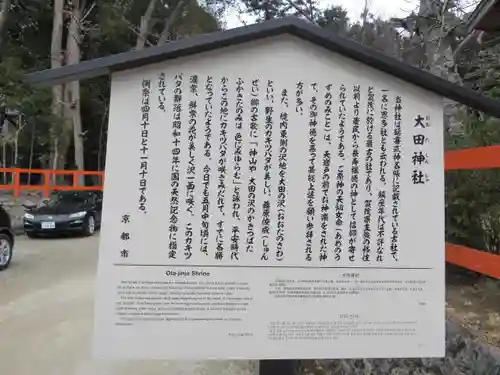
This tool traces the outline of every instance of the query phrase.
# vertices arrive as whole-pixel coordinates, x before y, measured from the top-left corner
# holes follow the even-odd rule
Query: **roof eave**
[[[160,46],[146,48],[138,51],[134,50],[110,56],[84,61],[76,65],[66,66],[56,69],[48,69],[27,74],[24,79],[27,83],[45,86],[68,82],[74,80],[81,80],[109,74],[114,72],[136,68],[142,66],[191,55],[234,45],[245,43],[252,40],[257,40],[286,33],[291,33],[297,22],[295,19],[285,18],[260,24],[237,28],[222,32],[217,32],[184,39]]]
[[[455,85],[439,77],[387,56],[382,53],[347,39],[333,35],[330,31],[325,30],[314,24],[307,23],[296,18],[292,17],[267,22],[216,33],[189,38],[158,47],[152,47],[137,51],[132,51],[93,60],[85,61],[77,65],[67,66],[57,69],[31,73],[26,76],[26,81],[30,83],[47,85],[83,79],[134,68],[163,61],[245,43],[282,34],[290,34],[347,57],[439,95],[454,100],[491,115],[500,118],[500,103],[480,95],[473,91]]]
[[[482,0],[477,6],[467,20],[466,25],[469,33],[474,30],[479,29],[482,21],[497,3],[500,0]]]

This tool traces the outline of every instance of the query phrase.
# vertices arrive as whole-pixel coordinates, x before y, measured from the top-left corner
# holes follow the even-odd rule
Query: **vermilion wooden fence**
[[[500,279],[500,255],[493,254],[458,245],[446,243],[446,261],[453,264],[499,279]],[[500,146],[488,146],[454,151],[449,151],[445,153],[445,171],[458,170],[469,170],[473,169],[478,170],[485,169],[500,168]]]
[[[12,174],[10,180],[14,182],[10,184],[0,184],[0,189],[7,190],[11,190],[16,197],[20,195],[21,191],[28,190],[42,191],[44,196],[50,196],[51,192],[55,190],[62,191],[102,191],[104,180],[104,172],[100,171],[60,170],[32,169],[11,168],[0,168],[0,174],[5,173]],[[43,176],[43,184],[39,185],[21,185],[21,174],[38,174]],[[87,186],[77,185],[82,176],[98,176],[100,181],[99,185],[91,186]],[[72,175],[73,185],[57,185],[53,183],[56,175]]]
[[[34,169],[8,168],[0,168],[0,173],[6,173],[13,174],[13,183],[0,185],[0,189],[9,190],[13,191],[14,196],[19,196],[22,190],[35,190],[42,191],[45,196],[49,196],[52,190],[67,191],[102,191],[104,182],[104,172],[98,171],[77,171]],[[446,261],[464,268],[495,278],[500,279],[500,255],[497,255],[455,244],[446,243]],[[458,170],[500,168],[500,146],[490,146],[484,147],[445,152],[445,171]],[[41,185],[21,185],[20,180],[21,174],[42,174],[44,183]],[[99,176],[100,184],[93,186],[82,186],[77,184],[81,176]],[[72,175],[73,179],[73,185],[56,185],[52,183],[54,175]]]

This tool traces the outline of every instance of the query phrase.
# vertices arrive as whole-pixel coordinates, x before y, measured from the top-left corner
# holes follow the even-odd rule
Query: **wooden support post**
[[[259,375],[296,375],[298,367],[298,360],[291,360],[285,359],[287,360],[259,360]]]
[[[20,174],[21,176],[20,170],[21,169],[17,168],[13,170],[14,189],[14,195],[15,197],[19,197],[21,192],[20,183]]]
[[[43,196],[46,197],[50,197],[50,193],[51,179],[52,175],[50,171],[47,170],[43,172],[44,179],[43,192]]]

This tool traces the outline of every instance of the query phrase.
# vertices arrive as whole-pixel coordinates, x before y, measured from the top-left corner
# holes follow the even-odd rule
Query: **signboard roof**
[[[36,84],[54,84],[94,77],[134,68],[163,61],[201,53],[257,40],[285,34],[289,34],[350,58],[442,96],[459,102],[493,116],[500,118],[500,103],[492,99],[485,97],[470,90],[453,84],[432,74],[411,66],[358,43],[338,36],[313,24],[294,17],[283,18],[258,24],[232,29],[227,31],[193,37],[159,46],[136,51],[131,51],[87,61],[74,65],[31,73],[26,76],[26,82]]]
[[[467,26],[470,33],[474,30],[480,30],[490,32],[494,32],[500,30],[500,0],[482,0],[477,6],[474,10],[469,17],[467,21]]]

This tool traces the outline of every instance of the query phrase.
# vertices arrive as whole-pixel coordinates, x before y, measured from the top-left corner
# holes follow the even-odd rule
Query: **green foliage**
[[[346,10],[340,6],[331,6],[333,7],[324,10],[318,17],[317,21],[318,25],[324,28],[329,30],[338,35],[344,36],[348,34],[349,28],[349,20],[348,15]]]
[[[243,6],[243,12],[256,17],[257,22],[293,15],[310,20],[315,20],[319,18],[323,12],[318,0],[239,0]]]
[[[6,45],[2,45],[2,56],[18,56],[21,60],[21,67],[26,70],[37,70],[50,67],[50,50],[52,22],[52,2],[47,0],[27,0],[14,2],[9,13]]]
[[[184,37],[189,36],[193,36],[201,34],[214,32],[220,30],[219,24],[216,18],[199,5],[196,0],[187,1],[183,15],[176,20],[173,26],[174,35],[176,34]]]
[[[23,81],[24,70],[22,68],[22,60],[18,57],[10,56],[3,59],[0,63],[0,87],[3,105],[11,110],[17,110],[23,114],[23,120],[25,123],[26,131],[21,131],[19,141],[21,154],[29,154],[30,139],[32,127],[36,127],[37,144],[43,147],[48,141],[48,131],[51,126],[60,120],[53,117],[50,110],[52,97],[49,89],[41,89],[26,85]]]
[[[49,151],[50,130],[63,125],[63,119],[52,117],[51,112],[52,93],[50,89],[37,89],[23,84],[22,75],[28,72],[50,68],[50,51],[52,31],[53,7],[53,0],[25,0],[13,1],[9,14],[6,43],[3,43],[0,58],[0,105],[20,111],[23,115],[24,124],[18,140],[19,148],[19,157],[24,167],[27,167],[33,138],[34,154],[47,158]],[[123,52],[134,48],[137,38],[138,26],[149,2],[145,0],[87,0],[84,12],[85,18],[81,25],[82,29],[81,60],[87,60]],[[85,163],[87,169],[100,169],[103,165],[101,157],[104,153],[109,97],[109,76],[81,82],[81,109],[84,139]],[[220,12],[224,5],[232,1],[206,0],[203,7],[194,0],[184,0],[183,10],[173,23],[171,31],[173,39],[219,30],[219,22],[212,12]],[[180,0],[158,0],[152,21],[152,33],[148,36],[149,44],[154,45],[157,41],[170,14]],[[68,155],[67,160],[73,160],[72,155]],[[66,24],[70,17],[65,17]],[[73,152],[70,147],[69,154]]]
[[[243,0],[243,3],[246,8],[247,13],[257,16],[261,20],[278,18],[283,16],[285,12],[292,7],[286,3],[286,1],[279,0],[275,1],[257,0]]]

